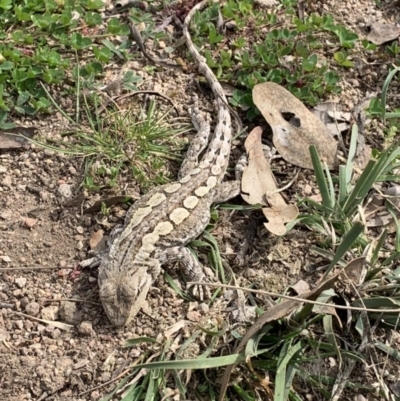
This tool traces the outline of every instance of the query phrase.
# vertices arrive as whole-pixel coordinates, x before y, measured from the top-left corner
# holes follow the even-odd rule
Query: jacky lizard
[[[131,207],[126,216],[124,225],[115,229],[110,236],[107,252],[101,256],[98,280],[102,305],[110,321],[117,326],[126,325],[138,312],[142,307],[150,287],[161,271],[161,265],[179,260],[183,263],[185,273],[191,281],[202,281],[207,280],[202,267],[185,246],[203,232],[210,219],[210,208],[213,203],[223,202],[239,194],[240,186],[238,181],[222,182],[228,165],[231,146],[231,121],[230,110],[223,89],[211,69],[207,66],[205,58],[201,56],[192,41],[189,32],[189,25],[194,13],[207,5],[208,0],[204,0],[195,6],[189,13],[184,22],[183,31],[189,51],[196,62],[199,70],[206,78],[214,94],[218,110],[217,120],[214,135],[203,157],[199,163],[199,156],[206,148],[210,134],[210,126],[201,115],[197,107],[192,110],[192,121],[199,132],[190,146],[176,182],[156,187],[143,196]],[[199,286],[193,289],[194,295],[202,299],[210,296],[209,289]]]

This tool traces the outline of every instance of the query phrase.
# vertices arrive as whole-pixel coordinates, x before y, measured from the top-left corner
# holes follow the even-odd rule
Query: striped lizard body
[[[209,222],[211,205],[230,199],[239,193],[238,181],[222,182],[228,165],[231,146],[231,119],[229,107],[221,85],[192,42],[189,32],[189,24],[195,12],[205,7],[209,1],[205,0],[194,7],[187,16],[184,22],[183,32],[188,48],[200,71],[206,78],[216,99],[218,114],[214,135],[204,155],[199,162],[199,156],[207,146],[210,133],[210,126],[201,115],[195,106],[192,112],[192,120],[198,132],[188,151],[180,171],[178,181],[154,188],[136,202],[127,213],[123,227],[115,228],[110,237],[107,251],[101,258],[98,280],[102,304],[109,319],[116,326],[126,325],[138,312],[142,307],[150,287],[160,273],[162,265],[180,260],[189,279],[196,281],[207,280],[202,267],[185,246],[192,240],[199,236]],[[211,296],[208,289],[200,286],[193,289],[194,295],[201,299]]]

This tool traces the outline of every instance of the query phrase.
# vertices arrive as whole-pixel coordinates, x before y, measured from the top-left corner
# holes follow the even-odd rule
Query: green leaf
[[[308,71],[309,72],[314,70],[318,61],[317,55],[315,54],[312,55],[305,59],[303,59],[302,67],[304,71]]]
[[[390,71],[385,80],[382,88],[381,103],[383,107],[383,110],[382,117],[385,123],[386,119],[386,109],[387,91],[390,83],[397,72],[400,71],[400,67],[395,67],[394,69]]]
[[[7,10],[11,9],[13,4],[13,1],[11,0],[0,0],[0,9]]]
[[[339,368],[341,367],[342,363],[342,357],[340,351],[340,349],[337,343],[336,338],[333,327],[333,319],[332,315],[325,315],[323,318],[323,325],[325,333],[325,335],[335,351],[336,354],[338,358],[339,364]]]
[[[53,17],[50,15],[46,14],[40,15],[41,14],[36,14],[31,16],[31,19],[34,24],[35,25],[42,29],[46,29],[50,27],[50,25],[54,23]]]
[[[31,96],[29,92],[21,92],[18,97],[16,104],[17,106],[21,106],[29,100]]]
[[[342,52],[335,52],[334,55],[334,60],[339,64],[343,63],[345,61],[346,57],[344,53]]]
[[[107,47],[103,46],[104,47],[93,47],[93,52],[96,58],[100,61],[106,63],[112,58],[112,52]]]
[[[102,19],[100,13],[90,11],[86,13],[85,18],[84,18],[87,25],[90,26],[94,26],[98,25],[102,23]]]
[[[73,48],[77,50],[81,50],[86,48],[92,45],[92,43],[91,39],[87,37],[83,37],[80,33],[73,33],[71,37],[71,45]]]
[[[376,44],[372,43],[365,39],[364,39],[360,42],[362,42],[362,46],[365,48],[363,49],[375,51],[378,47]]]
[[[342,258],[348,250],[350,250],[353,243],[357,240],[359,236],[363,231],[365,227],[361,223],[357,222],[346,234],[342,239],[342,240],[336,251],[335,256],[328,267],[324,275],[324,279],[326,279],[333,268]]]
[[[357,34],[346,29],[347,28],[341,27],[338,31],[338,36],[342,46],[348,48],[353,48],[355,44],[358,40],[359,39]]]
[[[14,63],[10,61],[6,61],[0,64],[0,71],[4,71],[11,70],[14,68]]]
[[[85,8],[89,9],[90,10],[97,10],[103,7],[104,6],[104,2],[101,0],[86,0],[84,3]]]
[[[119,20],[118,18],[114,17],[110,19],[107,26],[107,31],[112,34],[116,35],[120,34],[123,30],[123,26]]]
[[[309,150],[310,150],[311,157],[318,186],[320,190],[322,199],[322,205],[327,208],[333,209],[335,203],[335,199],[331,195],[330,188],[329,190],[328,182],[324,174],[323,167],[320,160],[319,155],[315,146],[311,145]]]

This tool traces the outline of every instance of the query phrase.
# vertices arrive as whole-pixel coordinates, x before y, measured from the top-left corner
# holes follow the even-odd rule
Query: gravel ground
[[[82,160],[33,146],[28,149],[0,152],[0,401],[43,400],[97,400],[112,390],[120,374],[150,346],[144,345],[127,348],[122,347],[127,339],[139,336],[145,336],[163,339],[167,329],[179,321],[182,325],[179,334],[183,340],[188,338],[198,324],[211,325],[219,319],[229,321],[230,313],[226,308],[229,302],[222,297],[211,306],[182,300],[160,276],[148,299],[150,314],[142,311],[128,327],[117,330],[109,325],[99,301],[95,269],[79,269],[78,262],[86,258],[93,233],[103,230],[107,233],[126,211],[122,206],[113,207],[107,221],[98,214],[82,214],[82,209],[99,198],[91,194],[86,197],[84,203],[71,208],[63,206],[64,200],[81,193]],[[244,214],[221,211],[217,227],[213,233],[218,239],[223,258],[232,265],[240,284],[257,281],[259,288],[279,292],[300,279],[312,282],[317,278],[312,268],[321,262],[306,250],[315,239],[308,231],[296,230],[283,239],[274,239],[259,228],[252,248],[247,256],[246,270],[234,265],[235,255],[242,241],[248,219]],[[317,11],[333,14],[336,20],[363,37],[367,35],[367,26],[374,21],[399,22],[400,15],[397,5],[380,12],[373,0],[331,0],[318,5],[308,4]],[[349,111],[370,91],[379,90],[387,74],[388,63],[380,63],[372,54],[368,60],[363,55],[355,60],[355,68],[340,70],[344,91],[337,100]],[[131,67],[144,76],[149,89],[168,94],[174,93],[173,99],[182,115],[186,116],[191,93],[198,90],[193,84],[193,74],[176,70],[148,76],[140,68],[142,64],[137,62]],[[65,124],[62,116],[57,113],[51,117],[22,121],[21,125],[36,125],[44,137],[57,138]],[[315,193],[312,175],[304,171],[287,196],[296,193],[303,196]],[[287,183],[290,179],[293,168],[288,171],[285,163],[277,161],[274,168],[280,173],[277,179]],[[383,142],[378,126],[367,135],[367,141],[373,144]],[[124,185],[124,193],[137,191],[137,183],[126,181]],[[196,356],[207,340],[204,334],[198,349],[192,350],[192,355]],[[205,99],[205,109],[211,112],[214,105]],[[62,322],[72,326],[68,329],[55,323]],[[41,269],[21,269],[35,266]],[[42,319],[54,322],[46,325]]]

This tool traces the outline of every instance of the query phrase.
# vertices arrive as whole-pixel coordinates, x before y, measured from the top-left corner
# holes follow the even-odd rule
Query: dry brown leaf
[[[334,137],[339,135],[342,132],[348,130],[350,126],[349,122],[351,118],[351,113],[342,111],[341,105],[336,102],[324,102],[317,105],[311,112],[323,122]]]
[[[353,284],[356,287],[360,286],[364,281],[367,272],[365,260],[367,259],[363,256],[354,259],[347,264],[341,277],[350,280]]]
[[[248,136],[245,142],[245,146],[249,159],[249,163],[244,171],[241,184],[242,190],[242,196],[245,201],[250,204],[255,204],[259,203],[263,204],[268,203],[269,207],[261,209],[268,221],[264,224],[268,231],[276,235],[283,235],[286,231],[285,223],[289,222],[296,218],[298,214],[298,210],[296,205],[288,205],[278,191],[270,169],[270,164],[265,158],[262,150],[261,135],[263,130],[259,127],[255,127]]]
[[[312,113],[306,108],[302,102],[281,86],[271,82],[268,82],[256,85],[253,89],[253,101],[271,127],[273,134],[273,142],[278,151],[285,160],[300,167],[312,169],[313,168],[309,150],[310,145],[315,145],[322,160],[326,162],[329,168],[334,168],[336,163],[337,143],[333,138],[328,128]]]
[[[75,197],[66,201],[61,205],[64,207],[74,207],[82,205],[85,199],[85,196],[83,192]]]
[[[298,294],[304,293],[308,291],[309,291],[310,288],[308,283],[307,282],[303,280],[299,280],[299,281],[290,287]]]
[[[375,193],[367,205],[364,212],[366,219],[367,223],[367,227],[379,227],[384,226],[390,232],[394,232],[393,229],[395,226],[394,219],[392,215],[388,210],[385,204],[385,197],[395,207],[394,210],[396,214],[397,218],[399,218],[400,214],[398,211],[400,208],[400,185],[393,185],[385,190],[383,197],[380,193]]]
[[[370,27],[371,31],[367,37],[368,40],[377,45],[380,45],[384,43],[389,41],[394,40],[399,37],[400,33],[400,29],[397,25],[383,23],[379,22],[374,22]]]
[[[186,326],[186,322],[184,320],[180,320],[168,328],[163,334],[166,339],[168,339],[172,337],[173,335]]]

